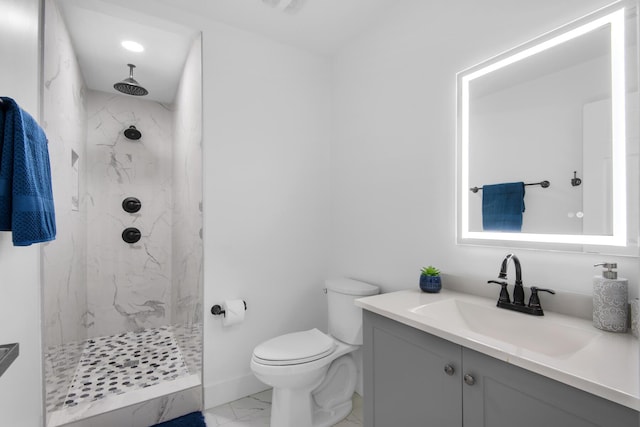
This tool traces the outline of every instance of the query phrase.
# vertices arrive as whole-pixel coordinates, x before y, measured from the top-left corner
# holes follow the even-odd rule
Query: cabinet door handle
[[[465,383],[470,386],[471,386],[475,384],[475,380],[473,376],[469,374],[465,374],[463,378]]]
[[[444,366],[444,371],[447,375],[452,376],[455,372],[455,371],[454,367],[448,364]]]

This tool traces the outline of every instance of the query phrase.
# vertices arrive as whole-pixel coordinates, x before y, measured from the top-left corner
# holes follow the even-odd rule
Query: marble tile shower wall
[[[83,178],[86,167],[85,149],[86,133],[86,91],[84,81],[67,31],[62,18],[53,0],[47,0],[45,10],[45,31],[43,103],[42,125],[48,135],[57,226],[57,236],[55,241],[42,245],[43,284],[43,336],[45,348],[49,349],[68,343],[84,340],[87,336],[86,249],[86,200],[82,196],[86,190]],[[68,357],[71,363],[79,357],[79,353]]]
[[[171,317],[176,337],[181,348],[198,347],[201,351],[202,343],[203,257],[202,225],[203,221],[202,202],[202,106],[201,61],[201,38],[199,34],[193,42],[186,59],[180,84],[175,97],[174,106],[173,194],[172,249],[172,307]],[[201,371],[201,357],[185,359],[189,370],[192,374]]]
[[[88,336],[96,337],[170,324],[171,307],[172,255],[172,160],[173,113],[169,107],[160,103],[126,96],[89,91],[87,98],[87,214],[87,270]],[[143,206],[139,212],[133,214],[123,211],[122,200],[131,196],[139,198]],[[122,241],[122,231],[128,227],[137,227],[143,236],[135,245]],[[128,140],[122,132],[133,124],[143,135],[138,141]]]
[[[202,224],[203,220],[202,203],[202,95],[201,72],[201,38],[199,34],[193,42],[186,60],[181,81],[175,98],[173,170],[174,206],[173,212],[172,267],[173,284],[172,289],[172,324],[184,326],[188,334],[192,326],[198,327],[202,322],[203,257]]]

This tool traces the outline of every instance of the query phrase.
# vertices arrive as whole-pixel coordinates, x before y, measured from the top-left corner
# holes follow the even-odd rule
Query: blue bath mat
[[[161,423],[157,424],[151,427],[206,427],[206,425],[203,414],[200,412],[194,412],[178,418]]]

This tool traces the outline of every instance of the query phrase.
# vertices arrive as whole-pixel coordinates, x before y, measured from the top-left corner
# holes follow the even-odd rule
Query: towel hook
[[[574,176],[571,180],[571,185],[575,187],[581,185],[582,181],[581,179],[577,177],[577,171],[574,171]]]

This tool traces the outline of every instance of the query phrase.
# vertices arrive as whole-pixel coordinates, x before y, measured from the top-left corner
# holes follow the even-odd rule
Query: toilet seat
[[[257,346],[254,350],[253,356],[256,362],[266,365],[276,366],[295,365],[311,362],[325,357],[331,354],[334,350],[336,346],[334,339],[315,328],[305,331],[285,334],[269,340]]]

